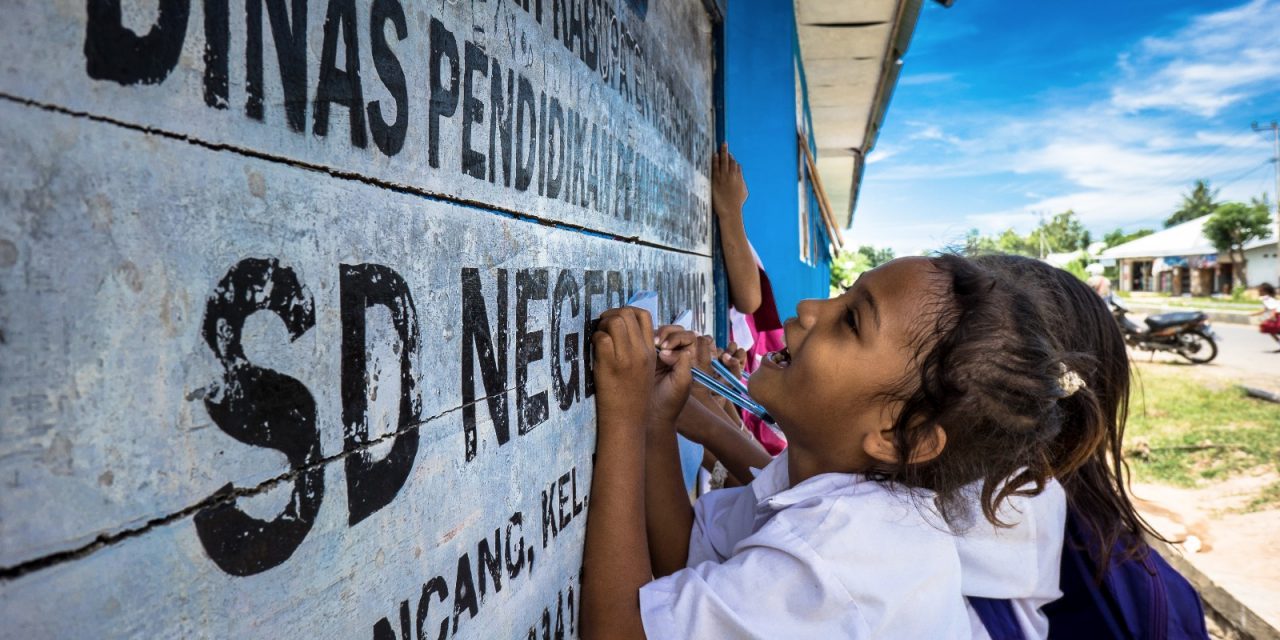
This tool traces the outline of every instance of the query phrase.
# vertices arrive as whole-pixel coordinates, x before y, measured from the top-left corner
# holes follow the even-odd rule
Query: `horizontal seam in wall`
[[[231,491],[216,492],[200,502],[166,515],[150,519],[145,524],[108,534],[99,535],[93,541],[76,548],[52,553],[11,566],[0,568],[0,584],[14,580],[28,574],[87,556],[128,539],[141,536],[156,528],[168,525],[193,515],[201,510],[233,503],[239,498],[259,495],[285,482],[291,481],[299,475],[344,459],[353,454],[362,452],[401,435],[416,431],[421,427],[470,406],[474,406],[493,397],[515,391],[514,385],[498,394],[487,395],[408,425],[364,443],[360,447],[343,451],[302,466],[292,468],[281,474],[263,481],[251,487],[233,487]]]
[[[461,198],[313,163],[297,160],[231,144],[211,142],[187,135],[140,125],[0,92],[0,99],[62,115],[90,120],[152,135],[159,136],[215,151],[226,151],[244,156],[326,174],[335,178],[357,182],[394,192],[465,207],[502,217],[624,243],[704,258],[712,256],[694,251],[643,240],[636,236],[625,236],[578,225],[535,216],[477,201]]]

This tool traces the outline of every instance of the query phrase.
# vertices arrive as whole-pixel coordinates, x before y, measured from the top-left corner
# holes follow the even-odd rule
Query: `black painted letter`
[[[484,103],[475,97],[473,77],[478,72],[483,78],[488,73],[488,57],[480,47],[468,40],[465,45],[463,80],[463,95],[462,104],[463,110],[461,168],[464,173],[478,179],[484,179],[486,154],[474,150],[471,145],[473,124],[484,123]]]
[[[200,510],[194,517],[196,532],[209,557],[222,569],[232,575],[245,576],[263,572],[286,561],[306,537],[318,513],[324,494],[324,468],[310,467],[322,458],[314,397],[300,381],[275,371],[255,366],[247,360],[241,344],[241,334],[245,320],[256,311],[271,311],[283,321],[292,341],[297,339],[315,325],[314,302],[291,268],[279,266],[277,259],[249,259],[232,266],[207,301],[202,331],[205,340],[224,368],[220,389],[204,398],[205,406],[214,423],[227,434],[245,444],[277,450],[284,453],[295,473],[292,498],[283,512],[271,521],[259,520],[241,511],[233,500]],[[228,483],[218,493],[230,493],[234,487]]]
[[[145,36],[139,36],[122,25],[121,0],[88,0],[86,34],[84,46],[87,74],[93,79],[113,81],[126,86],[136,84],[157,84],[163,81],[176,65],[184,43],[190,8],[190,0],[160,0],[158,19]]]
[[[340,306],[342,329],[342,389],[344,436],[344,450],[351,454],[345,459],[348,489],[349,525],[355,525],[393,500],[410,473],[419,445],[418,432],[406,430],[420,422],[421,400],[415,390],[413,360],[417,355],[419,332],[415,306],[406,283],[396,272],[382,265],[362,264],[358,265],[340,265]],[[400,374],[400,398],[396,437],[386,458],[375,462],[365,446],[369,441],[368,426],[368,390],[366,338],[366,310],[375,305],[385,306],[390,312],[393,326],[399,338]]]
[[[576,318],[580,312],[580,295],[577,282],[571,271],[566,269],[559,273],[553,295],[551,314],[551,351],[553,387],[560,410],[568,410],[579,396],[579,332],[575,331],[567,332],[561,339],[561,328],[564,324],[563,307],[566,301],[570,303],[571,317]],[[567,363],[571,369],[567,381],[562,368]]]
[[[497,269],[496,324],[491,331],[479,274],[477,268],[463,268],[461,275],[462,297],[462,340],[461,373],[465,451],[465,460],[470,461],[476,457],[478,440],[475,405],[475,360],[479,360],[482,380],[490,417],[499,447],[510,439],[507,395],[505,390],[508,376],[508,278],[506,269]]]
[[[429,107],[428,150],[430,167],[439,168],[439,151],[440,117],[453,117],[458,105],[459,71],[459,54],[455,36],[437,18],[432,18],[430,24],[430,44],[429,69],[431,94]],[[440,72],[440,64],[446,57],[449,67],[448,86],[442,83]]]
[[[387,125],[379,100],[371,101],[367,108],[370,128],[373,140],[378,149],[388,156],[394,156],[402,149],[408,127],[408,95],[402,66],[386,41],[385,24],[389,19],[395,27],[397,40],[403,41],[407,36],[407,29],[405,15],[399,0],[374,0],[371,11],[371,43],[374,65],[380,78],[395,102],[396,120]]]
[[[246,88],[247,92],[246,115],[261,122],[264,118],[263,95],[263,59],[262,6],[265,1],[278,61],[283,89],[285,111],[289,127],[297,133],[305,130],[305,110],[307,99],[307,0],[293,0],[287,16],[285,9],[285,0],[246,0]]]
[[[323,46],[319,77],[314,104],[313,134],[326,137],[328,131],[330,104],[335,103],[348,107],[351,145],[360,148],[366,148],[363,93],[359,70],[359,51],[354,0],[330,0],[323,30]],[[344,48],[345,69],[336,68],[337,38],[341,29]]]
[[[531,301],[548,299],[548,269],[527,269],[517,272],[516,293],[517,297],[516,310],[516,360],[515,371],[517,398],[518,433],[524,435],[546,420],[548,416],[547,392],[543,391],[530,395],[528,389],[528,374],[529,364],[543,359],[543,330],[530,331],[528,308]]]

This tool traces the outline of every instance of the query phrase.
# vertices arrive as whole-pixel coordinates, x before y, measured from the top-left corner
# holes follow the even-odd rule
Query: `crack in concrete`
[[[502,217],[559,229],[604,239],[703,258],[712,258],[709,254],[644,240],[637,236],[627,236],[595,229],[582,225],[549,219],[486,203],[428,190],[354,172],[277,155],[232,144],[211,142],[187,135],[137,124],[0,92],[0,99],[13,103],[75,118],[85,119],[183,142],[210,150],[231,152],[244,156],[325,174],[335,178],[356,182],[394,192],[466,207]]]
[[[76,548],[52,553],[8,567],[0,568],[0,584],[12,581],[25,575],[84,557],[128,539],[141,536],[152,530],[184,519],[204,509],[232,503],[238,498],[259,495],[283,483],[291,481],[299,475],[344,459],[350,455],[370,449],[382,443],[411,432],[415,432],[421,427],[470,406],[478,405],[500,394],[490,394],[449,409],[366,442],[357,448],[340,452],[303,466],[292,468],[283,473],[250,487],[236,487],[226,492],[216,492],[200,502],[166,515],[150,519],[142,525],[107,534],[101,534],[92,541]],[[502,394],[513,392],[517,387],[503,389]]]

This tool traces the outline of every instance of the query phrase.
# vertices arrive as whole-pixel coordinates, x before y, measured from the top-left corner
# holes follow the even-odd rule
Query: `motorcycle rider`
[[[1110,281],[1104,274],[1105,269],[1100,263],[1094,263],[1089,265],[1086,269],[1091,275],[1086,282],[1099,296],[1105,299],[1111,294],[1111,285]]]
[[[1277,300],[1275,287],[1268,283],[1261,283],[1257,289],[1263,309],[1250,314],[1252,316],[1263,315],[1262,322],[1259,328],[1262,333],[1270,335],[1280,345],[1280,300]],[[1275,353],[1280,353],[1280,349],[1276,349]]]

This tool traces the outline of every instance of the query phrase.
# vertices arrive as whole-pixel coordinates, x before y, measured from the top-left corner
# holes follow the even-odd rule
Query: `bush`
[[[1235,302],[1244,302],[1248,301],[1246,294],[1249,288],[1239,285],[1237,285],[1232,289],[1231,300]]]
[[[1081,257],[1070,261],[1064,268],[1067,271],[1074,275],[1079,279],[1086,282],[1088,281],[1089,276],[1086,270],[1086,266],[1088,263],[1088,259]]]

